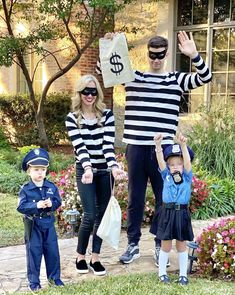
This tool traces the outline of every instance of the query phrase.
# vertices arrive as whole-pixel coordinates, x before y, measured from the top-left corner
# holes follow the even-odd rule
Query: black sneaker
[[[30,291],[35,292],[40,290],[41,289],[41,285],[37,283],[30,283],[28,287]]]
[[[76,258],[75,265],[76,263],[76,268],[77,272],[81,274],[85,274],[89,272],[89,270],[86,262],[85,259],[83,259],[79,261],[78,262]]]
[[[165,284],[169,284],[170,283],[170,279],[167,275],[163,275],[159,277],[160,282]]]
[[[158,268],[159,266],[159,260],[160,248],[161,247],[157,246],[156,245],[154,254],[155,264]],[[170,262],[168,258],[167,265],[165,266],[170,267]]]
[[[139,246],[133,243],[132,243],[128,245],[127,249],[122,255],[119,259],[120,261],[121,262],[125,264],[129,264],[130,263],[134,260],[140,257],[139,248]]]
[[[64,284],[62,280],[60,279],[49,279],[49,285],[53,286],[57,286],[60,287],[64,286]]]
[[[189,282],[187,277],[183,276],[180,276],[178,280],[178,284],[183,286],[188,285]]]
[[[102,264],[101,265],[100,261],[98,261],[94,263],[93,264],[90,260],[89,267],[93,272],[95,275],[100,276],[105,275],[106,273],[106,271]]]

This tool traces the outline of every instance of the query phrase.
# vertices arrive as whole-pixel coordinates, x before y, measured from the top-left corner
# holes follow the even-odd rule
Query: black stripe
[[[144,102],[161,103],[169,104],[174,105],[178,105],[179,99],[178,101],[179,96],[177,93],[177,99],[172,99],[156,97],[147,97],[145,96],[143,97],[131,95],[126,97],[126,101],[134,101],[134,103],[139,101]]]
[[[128,130],[133,130],[133,132],[136,131],[145,131],[146,133],[149,132],[156,132],[173,134],[176,132],[172,129],[156,127],[146,126],[138,126],[128,125],[128,123],[124,125],[125,129]]]
[[[148,122],[152,122],[163,123],[175,125],[178,121],[176,120],[164,118],[158,117],[150,117],[144,116],[143,121]],[[141,116],[133,115],[126,115],[125,118],[125,120],[130,121],[130,120],[137,121],[142,121],[142,117]]]

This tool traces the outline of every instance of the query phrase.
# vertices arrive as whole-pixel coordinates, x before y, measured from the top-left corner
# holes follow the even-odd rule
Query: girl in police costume
[[[64,285],[60,278],[60,259],[57,236],[54,224],[55,220],[54,213],[61,205],[61,200],[58,189],[55,184],[47,180],[46,177],[47,168],[49,165],[49,155],[47,151],[41,148],[37,148],[28,152],[24,158],[22,164],[22,168],[30,177],[30,181],[23,185],[19,193],[19,201],[17,209],[20,213],[24,214],[25,234],[27,265],[27,273],[29,284],[29,288],[32,292],[41,289],[40,278],[39,280],[42,255],[44,256],[48,281],[51,285],[60,286]]]
[[[171,283],[166,271],[166,267],[170,251],[172,247],[172,240],[176,238],[176,246],[178,253],[180,273],[178,283],[181,285],[188,285],[187,269],[188,254],[186,250],[186,240],[190,241],[194,238],[191,221],[190,213],[188,209],[191,194],[192,172],[191,162],[194,156],[192,150],[187,146],[185,137],[180,133],[177,139],[180,144],[174,144],[169,146],[163,150],[161,144],[163,138],[163,134],[157,134],[154,138],[156,146],[156,155],[161,175],[163,179],[163,204],[157,211],[154,217],[153,223],[150,230],[151,233],[156,234],[156,237],[161,240],[161,248],[159,258],[159,277],[161,282],[166,283]]]
[[[91,75],[84,75],[79,79],[76,90],[76,94],[72,99],[72,111],[68,114],[65,122],[69,136],[73,145],[76,161],[76,173],[77,185],[83,209],[83,218],[79,229],[78,238],[76,266],[77,272],[81,274],[88,273],[90,268],[95,275],[106,275],[106,268],[101,264],[99,257],[102,243],[102,240],[96,233],[109,201],[111,195],[113,180],[122,177],[124,172],[119,168],[115,158],[114,149],[115,129],[114,116],[111,110],[106,108],[103,102],[103,93],[100,85],[97,79]],[[90,261],[88,266],[86,260],[86,253],[91,233],[92,233],[92,252]],[[105,171],[108,167],[111,171]]]

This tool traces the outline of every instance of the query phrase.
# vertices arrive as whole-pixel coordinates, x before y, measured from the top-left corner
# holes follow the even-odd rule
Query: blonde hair
[[[97,119],[97,124],[101,126],[100,122],[102,117],[103,112],[106,106],[103,102],[103,92],[100,85],[99,81],[92,75],[88,74],[90,75],[85,75],[80,78],[77,85],[75,92],[75,96],[71,98],[72,100],[72,110],[77,116],[77,123],[79,128],[81,128],[80,123],[82,116],[82,105],[81,92],[90,82],[94,82],[96,86],[97,90],[98,93],[95,101],[93,105],[93,111]]]

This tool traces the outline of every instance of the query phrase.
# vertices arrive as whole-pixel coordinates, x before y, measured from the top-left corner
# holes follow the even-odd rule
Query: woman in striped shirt
[[[114,149],[115,129],[113,112],[105,107],[102,90],[98,81],[93,75],[84,75],[78,82],[75,96],[72,99],[72,111],[68,114],[65,122],[70,139],[73,145],[76,161],[77,186],[79,192],[84,213],[82,221],[79,229],[77,250],[78,254],[76,261],[76,268],[79,273],[88,273],[88,268],[85,256],[91,232],[93,232],[92,249],[92,254],[89,267],[96,275],[102,275],[106,274],[106,270],[100,262],[99,257],[102,241],[96,234],[98,228],[110,198],[113,184],[113,180],[122,177],[123,171],[119,168],[115,158]]]

